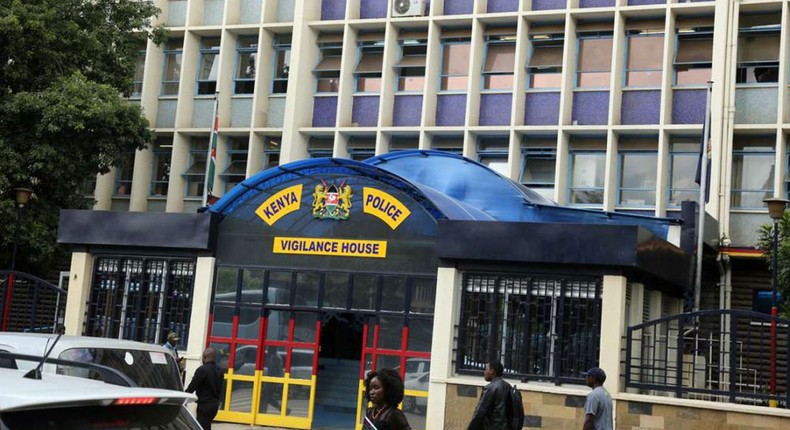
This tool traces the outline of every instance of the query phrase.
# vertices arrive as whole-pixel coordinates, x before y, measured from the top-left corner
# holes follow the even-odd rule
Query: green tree
[[[105,173],[120,162],[121,153],[147,146],[153,137],[139,105],[125,101],[122,94],[131,87],[136,59],[140,48],[149,38],[159,43],[163,35],[162,27],[152,27],[152,19],[160,11],[149,1],[123,0],[0,0],[0,269],[9,268],[16,216],[13,189],[19,186],[33,188],[35,198],[26,206],[20,235],[17,269],[45,276],[62,253],[56,244],[56,231],[60,208],[90,208],[84,196],[84,184],[98,173]]]
[[[778,227],[777,258],[777,291],[781,293],[783,297],[790,297],[790,211],[785,211],[782,219],[779,220]],[[771,270],[773,250],[772,246],[773,232],[773,223],[762,225],[759,229],[759,238],[758,247],[763,253],[769,270]],[[790,317],[790,306],[785,306],[781,313],[782,317]]]

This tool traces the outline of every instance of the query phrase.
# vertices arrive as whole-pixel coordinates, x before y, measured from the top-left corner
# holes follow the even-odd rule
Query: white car
[[[408,377],[404,382],[404,386],[406,390],[424,391],[428,391],[430,372],[424,372],[423,374],[419,375],[412,374],[412,377]],[[427,397],[410,396],[406,395],[402,402],[403,411],[415,412],[419,409],[425,412],[427,405]]]
[[[28,370],[0,369],[0,424],[0,429],[5,430],[29,429],[44,430],[52,429],[65,430],[91,429],[98,430],[123,429],[156,430],[200,430],[201,428],[185,406],[186,402],[196,400],[194,395],[178,391],[112,385],[101,381],[47,373],[40,374],[40,379],[26,377]]]
[[[156,388],[183,391],[183,385],[178,366],[172,354],[164,346],[132,341],[82,336],[62,336],[58,339],[58,334],[44,334],[0,332],[0,352],[6,351],[10,353],[41,357],[54,345],[49,358],[99,364],[118,370],[140,387]],[[41,370],[46,373],[54,373],[91,378],[95,372],[88,369],[46,363]],[[36,363],[25,360],[12,360],[2,359],[0,363],[0,367],[24,369],[32,369]]]

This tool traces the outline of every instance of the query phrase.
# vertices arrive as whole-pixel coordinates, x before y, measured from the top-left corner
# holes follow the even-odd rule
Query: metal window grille
[[[549,380],[558,384],[562,382],[577,382],[582,379],[581,372],[597,363],[600,333],[601,278],[577,278],[523,275],[515,276],[480,274],[464,274],[461,319],[458,329],[457,366],[458,373],[479,373],[490,360],[500,360],[503,364],[507,375],[524,379]]]
[[[174,332],[178,334],[183,344],[187,343],[195,270],[195,260],[133,258],[127,257],[98,257],[96,261],[90,297],[87,309],[86,325],[83,334],[93,336],[124,339],[155,343],[163,342],[169,332]]]

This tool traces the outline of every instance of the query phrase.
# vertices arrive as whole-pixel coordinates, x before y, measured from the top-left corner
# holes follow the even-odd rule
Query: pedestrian
[[[196,393],[198,398],[197,403],[196,418],[204,430],[211,430],[211,424],[219,409],[219,400],[222,393],[223,377],[223,372],[220,367],[216,364],[216,354],[214,349],[210,348],[206,348],[202,355],[202,364],[195,372],[193,377],[186,390],[187,392]]]
[[[282,396],[281,384],[267,382],[263,382],[262,395],[262,412],[266,413],[269,405],[274,406],[276,413],[279,414],[282,408],[280,401]],[[264,365],[264,376],[280,377],[284,376],[284,372],[282,360],[278,352],[276,347],[270,346],[265,350]],[[290,407],[286,411],[286,415],[290,415]]]
[[[605,372],[601,369],[596,367],[590,369],[582,375],[586,375],[586,385],[593,389],[587,396],[584,407],[585,415],[583,430],[613,430],[613,418],[612,413],[613,408],[612,399],[609,393],[603,386],[606,376]]]
[[[185,374],[186,362],[185,357],[180,357],[177,348],[177,346],[180,340],[179,336],[174,332],[170,332],[164,345],[164,347],[168,349],[175,359],[178,365],[180,375],[182,382],[185,378]]]
[[[368,373],[364,381],[366,398],[374,405],[367,411],[363,421],[363,430],[411,430],[408,420],[398,406],[404,398],[404,384],[398,372],[389,368],[383,368]]]
[[[508,430],[508,424],[509,422],[507,408],[511,386],[502,377],[504,369],[502,363],[495,361],[490,361],[486,366],[484,373],[484,378],[488,383],[483,389],[480,399],[474,412],[473,417],[468,427],[468,430]]]

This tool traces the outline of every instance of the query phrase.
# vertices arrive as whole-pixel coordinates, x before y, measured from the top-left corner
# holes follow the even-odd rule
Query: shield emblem
[[[326,194],[325,205],[327,212],[331,214],[335,214],[337,207],[339,203],[339,195],[337,187],[333,184],[328,187]]]

